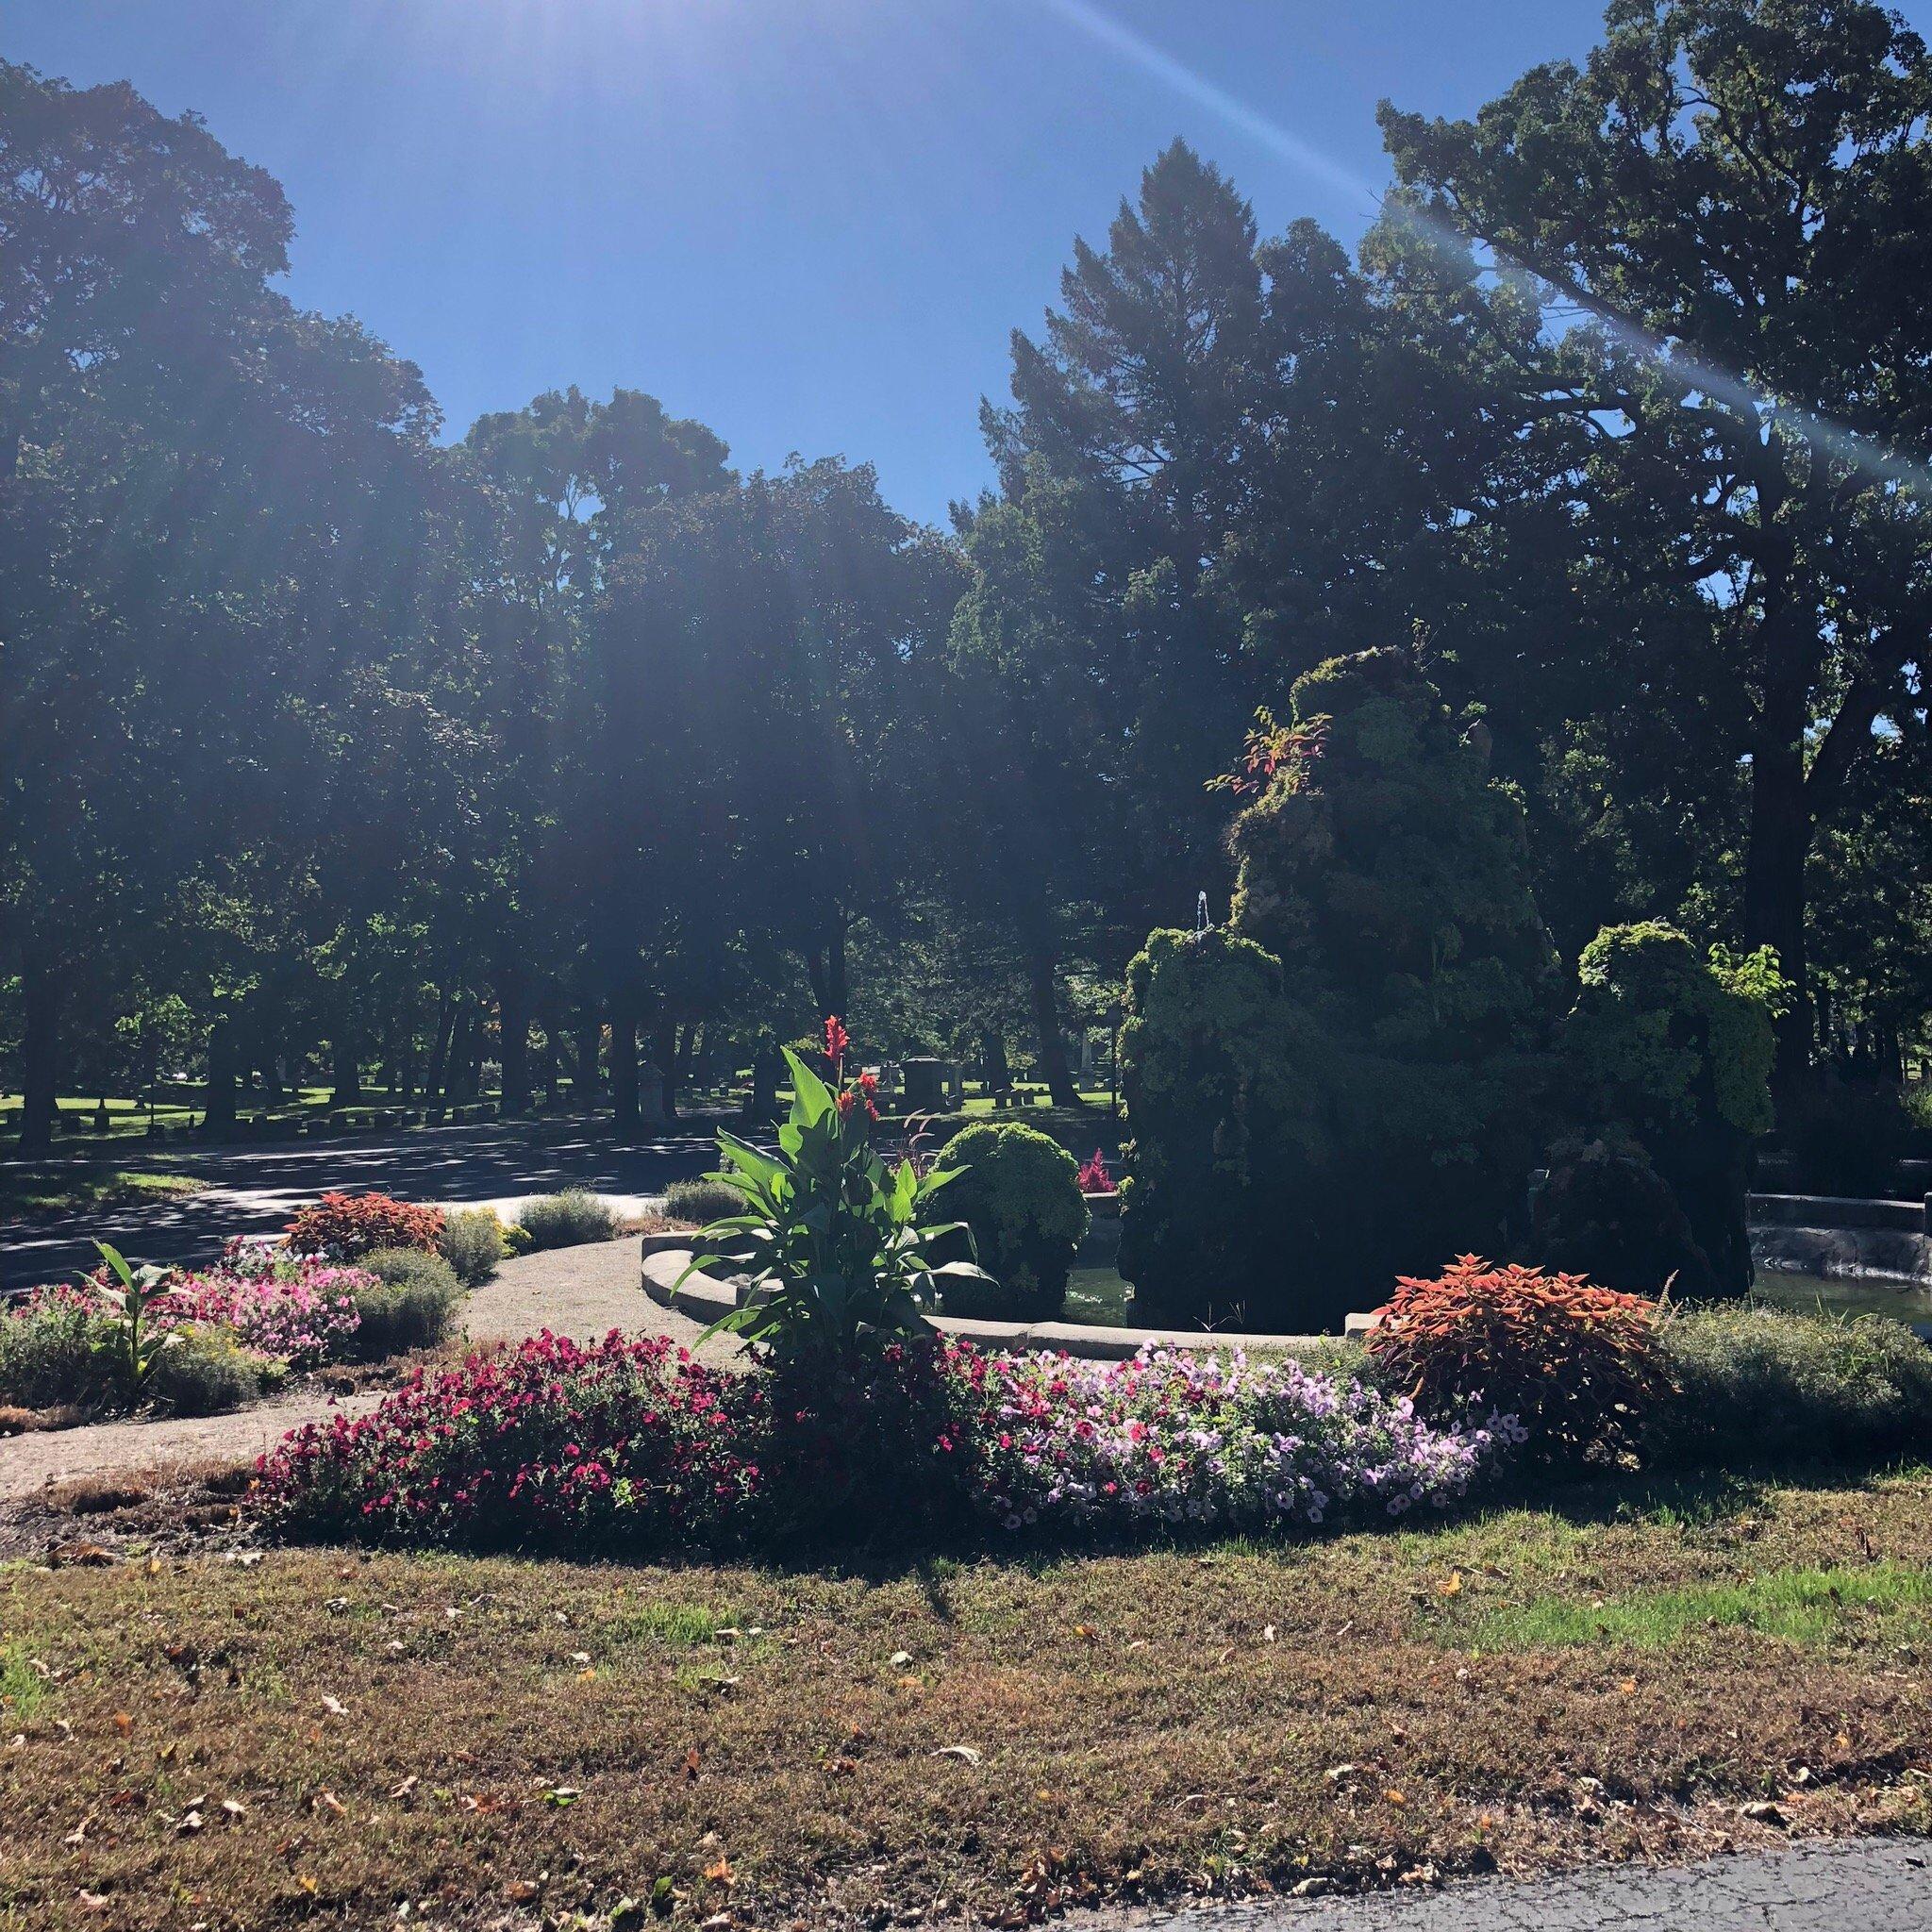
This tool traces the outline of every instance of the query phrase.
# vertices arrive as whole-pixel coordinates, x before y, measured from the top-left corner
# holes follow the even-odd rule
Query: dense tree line
[[[1233,184],[1180,142],[1156,159],[1099,245],[1079,242],[1042,330],[1013,336],[1011,401],[983,411],[999,482],[939,533],[893,514],[868,468],[831,458],[741,475],[719,438],[638,391],[550,392],[449,441],[418,372],[354,323],[303,313],[279,293],[291,218],[276,184],[124,86],[81,90],[0,65],[0,1027],[25,1097],[24,1143],[43,1145],[54,1093],[192,1068],[219,1130],[247,1074],[273,1088],[325,1052],[336,1092],[466,1097],[494,1060],[509,1112],[566,1074],[634,1124],[644,1061],[675,1090],[693,1067],[845,1011],[866,1050],[1024,1051],[1071,1100],[1064,1026],[1083,1003],[1100,1010],[1147,930],[1227,907],[1226,805],[1210,791],[1255,712],[1337,654],[1399,644],[1448,695],[1525,808],[1537,897],[1565,959],[1607,921],[1669,915],[1701,938],[1774,946],[1796,987],[1780,1050],[1788,1092],[1821,1063],[1890,1074],[1932,1003],[1924,641],[1932,606],[1932,325],[1919,293],[1932,243],[1932,57],[1898,19],[1860,0],[1617,0],[1591,59],[1535,69],[1468,124],[1383,110],[1395,187],[1354,254],[1307,221],[1268,240]]]

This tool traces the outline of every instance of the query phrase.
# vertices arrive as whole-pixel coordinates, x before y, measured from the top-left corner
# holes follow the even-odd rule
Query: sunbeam
[[[1890,448],[1794,399],[1770,395],[1744,377],[1712,363],[1681,341],[1665,341],[1597,298],[1585,305],[1593,319],[1625,347],[1656,362],[1686,385],[1686,394],[1704,394],[1749,414],[1767,429],[1784,426],[1874,481],[1932,493],[1932,463]],[[1125,61],[1208,110],[1274,156],[1333,187],[1379,206],[1384,192],[1088,0],[1040,0],[1045,9]],[[1407,216],[1424,229],[1457,246],[1475,245],[1474,239],[1425,208],[1409,205]],[[1566,299],[1576,295],[1492,244],[1483,244],[1491,265],[1499,272],[1525,275]]]

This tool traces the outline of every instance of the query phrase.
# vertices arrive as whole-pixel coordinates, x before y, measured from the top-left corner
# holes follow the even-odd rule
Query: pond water
[[[1932,1323],[1932,1285],[1899,1283],[1874,1278],[1833,1277],[1759,1269],[1754,1291],[1755,1298],[1794,1310],[1841,1315],[1878,1313],[1910,1323]],[[1086,1258],[1071,1272],[1062,1320],[1083,1325],[1133,1325],[1129,1286],[1114,1265]]]
[[[1805,1312],[1847,1315],[1876,1313],[1910,1323],[1932,1323],[1932,1287],[1924,1283],[1901,1283],[1871,1277],[1837,1277],[1759,1269],[1753,1292],[1757,1299]]]

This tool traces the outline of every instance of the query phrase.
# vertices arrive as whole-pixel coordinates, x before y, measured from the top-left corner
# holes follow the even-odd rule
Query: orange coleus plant
[[[377,1191],[354,1195],[331,1191],[299,1211],[287,1229],[285,1244],[292,1253],[319,1256],[338,1261],[351,1260],[378,1248],[398,1247],[435,1251],[444,1225],[443,1213],[434,1207],[406,1203]]]
[[[1668,1386],[1656,1342],[1657,1303],[1599,1286],[1583,1277],[1463,1255],[1436,1278],[1399,1277],[1396,1294],[1378,1313],[1366,1343],[1373,1357],[1424,1415],[1442,1416],[1477,1403],[1516,1416],[1530,1433],[1533,1453],[1557,1457],[1614,1451],[1630,1439],[1644,1410]]]

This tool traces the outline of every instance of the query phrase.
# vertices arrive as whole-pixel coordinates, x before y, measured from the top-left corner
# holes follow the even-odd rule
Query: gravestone
[[[653,1061],[643,1061],[638,1069],[638,1119],[640,1126],[648,1127],[662,1125],[666,1118],[664,1099],[664,1074]]]
[[[940,1111],[944,1103],[945,1084],[948,1063],[935,1058],[908,1058],[903,1062],[906,1110],[909,1113]]]

